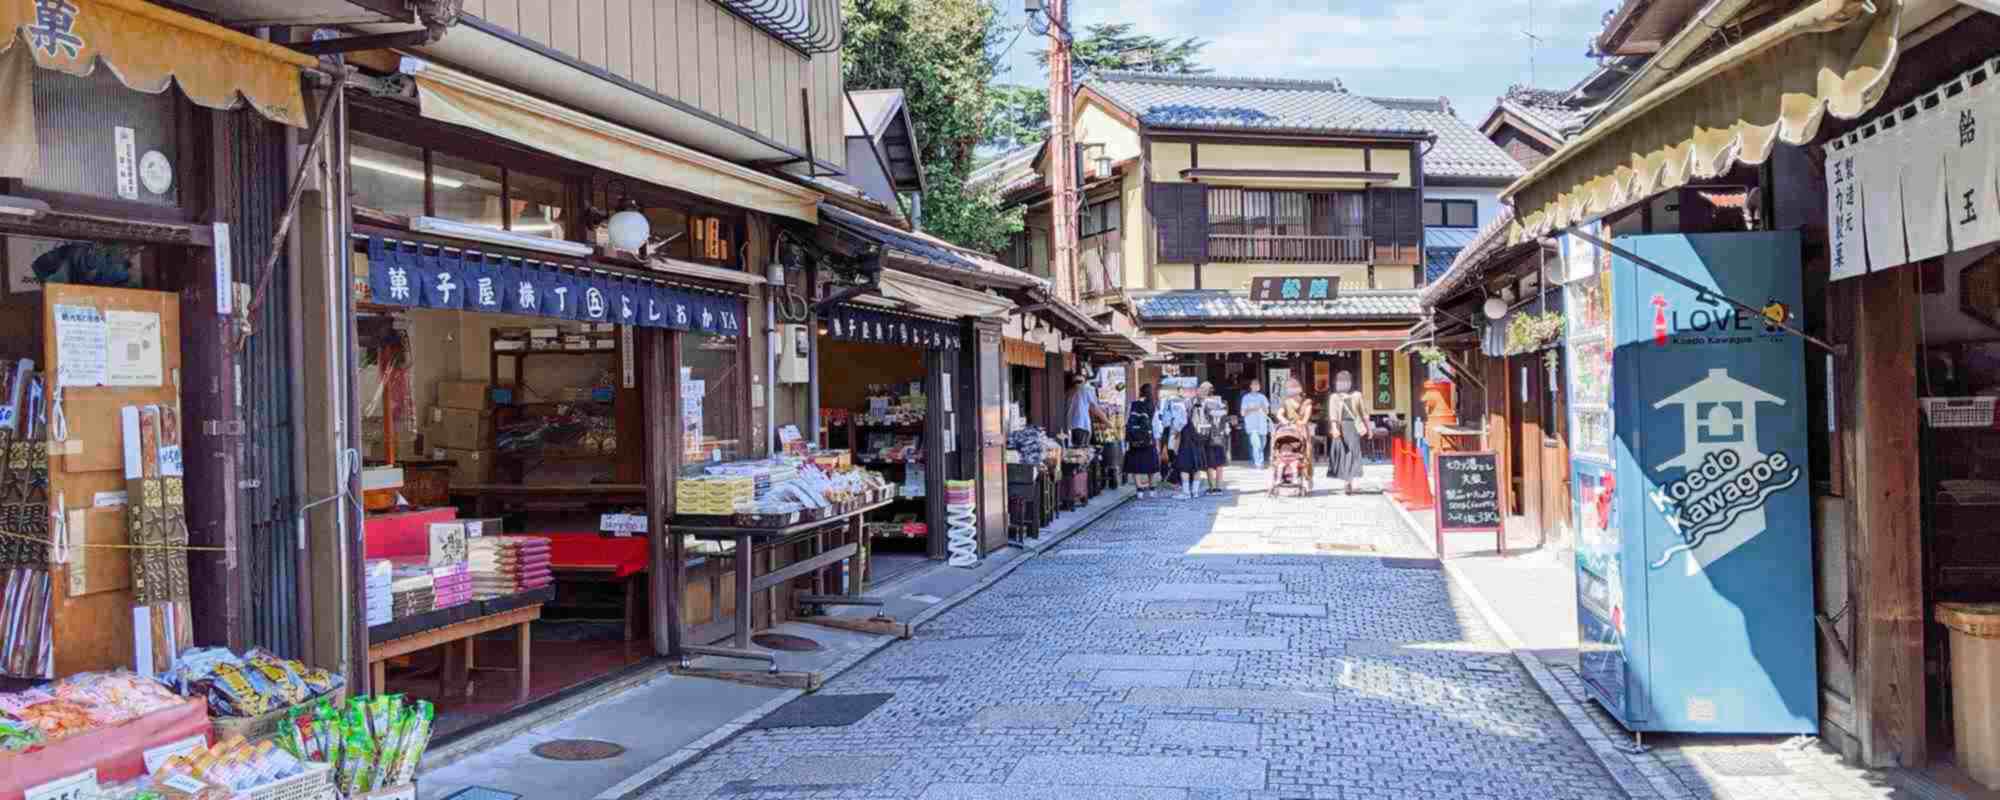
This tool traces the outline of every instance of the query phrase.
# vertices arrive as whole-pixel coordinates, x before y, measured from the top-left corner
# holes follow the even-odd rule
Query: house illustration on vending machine
[[[1771,495],[1798,482],[1803,468],[1784,452],[1767,455],[1758,450],[1758,409],[1764,405],[1785,405],[1785,400],[1730,376],[1726,369],[1710,369],[1703,379],[1653,404],[1654,409],[1681,406],[1684,436],[1682,454],[1655,467],[1656,471],[1678,470],[1681,476],[1668,482],[1663,476],[1648,496],[1681,540],[1662,553],[1651,568],[1663,568],[1679,553],[1688,552],[1687,574],[1693,575],[1766,530],[1765,504]]]

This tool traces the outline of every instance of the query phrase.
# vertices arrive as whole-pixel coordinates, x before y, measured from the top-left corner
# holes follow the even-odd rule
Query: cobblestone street
[[[883,703],[845,727],[753,727],[645,794],[653,798],[758,798],[1228,800],[1295,798],[1621,798],[1615,783],[1378,495],[1271,498],[1262,493],[1263,474],[1237,467],[1229,472],[1232,493],[1196,500],[1135,500],[873,657],[800,702]]]

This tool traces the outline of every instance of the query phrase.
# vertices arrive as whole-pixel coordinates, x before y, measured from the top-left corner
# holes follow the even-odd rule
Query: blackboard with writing
[[[1497,455],[1492,452],[1443,452],[1436,455],[1437,493],[1435,505],[1439,532],[1477,532],[1498,531],[1503,525],[1500,486],[1501,477]]]

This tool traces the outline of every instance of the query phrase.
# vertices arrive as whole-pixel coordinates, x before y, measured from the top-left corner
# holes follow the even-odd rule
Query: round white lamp
[[[1485,317],[1491,320],[1497,320],[1505,316],[1509,307],[1508,302],[1498,296],[1489,296],[1485,301],[1482,308]]]
[[[613,247],[620,250],[636,252],[650,240],[650,223],[636,202],[628,196],[620,199],[608,222],[610,241]]]

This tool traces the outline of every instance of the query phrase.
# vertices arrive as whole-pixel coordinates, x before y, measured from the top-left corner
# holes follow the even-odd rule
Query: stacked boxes
[[[492,390],[485,382],[442,380],[436,383],[436,404],[432,407],[424,429],[426,444],[434,459],[456,461],[451,480],[456,485],[469,485],[487,482],[492,464],[493,427],[490,405]]]
[[[364,594],[366,605],[366,624],[371,627],[388,623],[394,619],[392,597],[393,563],[386,559],[375,559],[364,562]]]
[[[745,504],[755,503],[757,482],[752,476],[703,476],[680,479],[677,483],[676,514],[727,515],[734,514],[739,503]]]
[[[518,593],[546,586],[552,581],[549,542],[545,538],[521,536],[484,536],[472,541],[470,565],[473,597],[481,600]]]
[[[427,563],[398,563],[394,566],[391,590],[393,619],[401,619],[429,612],[435,610],[434,578]]]
[[[469,603],[473,598],[473,587],[472,578],[467,561],[459,561],[448,565],[431,567],[433,582],[434,610],[441,610]]]

